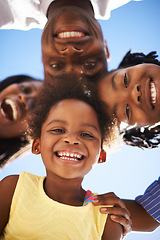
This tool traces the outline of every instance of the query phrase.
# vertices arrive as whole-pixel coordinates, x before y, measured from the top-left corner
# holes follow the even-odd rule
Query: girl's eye
[[[128,81],[126,75],[126,74],[125,72],[124,79],[124,84],[127,89],[128,86]]]
[[[94,138],[94,136],[90,134],[86,133],[82,133],[81,136],[83,137],[90,138]]]
[[[59,134],[66,132],[62,129],[52,129],[51,132],[57,133],[61,133]]]
[[[127,103],[126,110],[126,114],[128,121],[129,119],[130,111],[129,106]]]

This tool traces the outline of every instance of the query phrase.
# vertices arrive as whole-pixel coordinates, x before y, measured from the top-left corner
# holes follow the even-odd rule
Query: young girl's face
[[[109,74],[99,83],[98,88],[100,98],[108,105],[108,110],[113,117],[113,113],[116,116],[119,122],[125,122],[131,125],[136,124],[139,126],[152,125],[160,121],[160,66],[153,64],[140,64],[135,66],[127,68],[115,70]]]
[[[56,175],[62,178],[72,179],[75,178],[83,178],[92,168],[94,164],[98,161],[101,148],[101,134],[97,117],[96,113],[92,107],[86,103],[82,101],[74,99],[66,99],[61,101],[52,107],[46,120],[42,126],[41,132],[41,136],[40,140],[35,140],[33,144],[38,148],[40,152],[45,166],[47,171],[47,175]]]

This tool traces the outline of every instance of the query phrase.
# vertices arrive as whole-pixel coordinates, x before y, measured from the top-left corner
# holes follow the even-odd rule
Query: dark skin
[[[75,73],[79,75],[85,75],[89,80],[93,81],[97,81],[101,77],[107,72],[107,67],[106,56],[109,57],[108,50],[104,41],[102,31],[98,21],[94,18],[94,14],[92,6],[90,1],[59,0],[53,2],[50,6],[48,12],[48,21],[44,29],[42,36],[42,57],[44,68],[45,81],[49,82],[53,82],[53,76],[58,76],[64,73]]]
[[[106,208],[104,207],[100,209],[102,213],[107,213],[111,214],[111,219],[115,221],[119,222],[123,221],[123,226],[125,226],[124,231],[124,235],[125,235],[130,231],[152,232],[153,231],[160,226],[160,225],[145,209],[134,200],[122,200],[119,198],[113,193],[108,193],[110,194],[105,194],[96,196],[94,205],[106,205],[110,203],[110,202],[114,202],[117,207],[111,208]],[[118,215],[118,211],[120,204],[122,207],[122,204],[124,204],[124,208],[127,208],[130,214],[131,220],[128,217],[125,211],[124,210],[123,218],[122,215]],[[116,215],[115,213],[116,210]],[[124,218],[125,215],[125,220]]]
[[[97,118],[96,113],[88,104],[78,100],[69,100],[71,99],[62,101],[51,109],[47,118],[42,126],[40,139],[34,139],[32,147],[32,152],[35,154],[41,154],[47,173],[44,183],[44,190],[47,196],[54,200],[68,205],[77,206],[81,206],[86,193],[83,189],[81,185],[83,178],[92,168],[97,161],[101,150],[101,134]],[[0,231],[2,232],[8,221],[11,202],[12,198],[18,178],[18,176],[10,176],[0,181],[0,193],[4,195],[0,200],[0,214],[3,221],[0,222]],[[107,239],[117,240],[121,238],[122,228],[120,224],[114,223],[109,219],[106,222],[106,226],[103,234],[102,239]],[[71,160],[71,155],[68,159],[61,157],[61,152],[72,155],[78,154],[84,156],[81,161],[75,160]],[[82,111],[84,118],[80,118]],[[70,114],[74,113],[72,117]]]

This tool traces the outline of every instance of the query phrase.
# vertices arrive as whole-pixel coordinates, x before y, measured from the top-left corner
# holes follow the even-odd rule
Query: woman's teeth
[[[154,106],[156,102],[156,90],[155,85],[152,81],[150,84],[150,88],[151,102]]]
[[[18,119],[18,114],[17,107],[15,103],[15,102],[10,99],[4,99],[1,105],[1,111],[2,115],[11,120],[14,121]]]
[[[62,32],[58,34],[58,38],[64,39],[69,38],[80,38],[86,36],[81,32],[76,32],[73,31],[69,32]]]

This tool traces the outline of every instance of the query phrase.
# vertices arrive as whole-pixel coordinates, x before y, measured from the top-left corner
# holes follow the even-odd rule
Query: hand
[[[113,207],[102,207],[100,208],[100,212],[104,214],[109,214],[111,219],[113,221],[121,224],[123,228],[123,237],[127,235],[132,229],[132,222],[130,217],[130,213],[127,209],[123,201],[119,198],[113,193],[112,192],[110,193],[105,194],[101,195],[95,195],[93,204],[96,205],[113,205]]]

